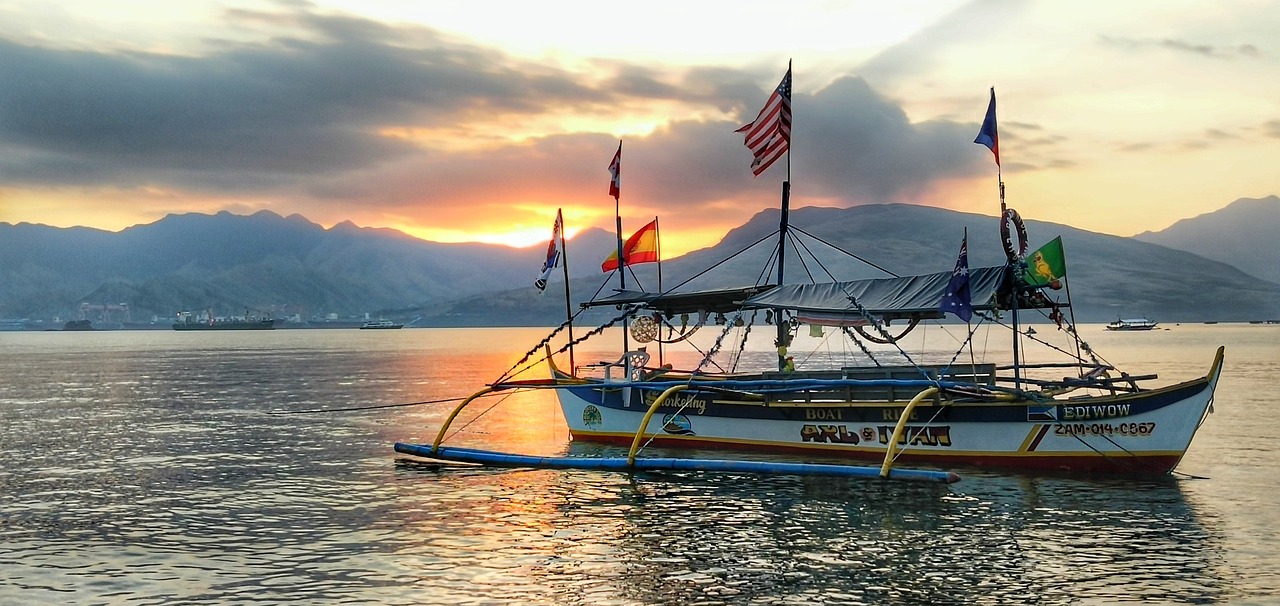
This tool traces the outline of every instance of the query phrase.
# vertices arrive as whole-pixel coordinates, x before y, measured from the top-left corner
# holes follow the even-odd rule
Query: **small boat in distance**
[[[270,318],[259,318],[250,316],[247,311],[244,317],[216,318],[210,311],[205,316],[197,317],[189,311],[178,311],[177,320],[172,326],[172,330],[187,331],[228,330],[271,330],[275,328],[275,320]]]
[[[1147,331],[1155,329],[1158,323],[1145,318],[1134,318],[1132,319],[1118,319],[1108,324],[1105,328],[1110,331]]]
[[[367,329],[401,329],[405,325],[392,322],[394,321],[383,319],[373,320],[364,322],[360,329],[364,330]]]

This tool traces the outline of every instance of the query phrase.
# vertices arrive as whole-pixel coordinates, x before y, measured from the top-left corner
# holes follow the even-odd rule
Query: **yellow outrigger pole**
[[[948,483],[959,481],[960,477],[954,473],[941,471],[904,469],[890,470],[886,467],[880,470],[871,467],[830,464],[798,463],[783,463],[758,461],[653,457],[637,458],[637,454],[649,423],[656,411],[671,395],[693,387],[687,384],[669,386],[650,406],[637,432],[627,457],[594,458],[566,456],[550,457],[516,454],[441,445],[448,428],[465,407],[477,398],[502,389],[524,387],[555,388],[564,384],[526,385],[510,385],[496,384],[484,388],[461,402],[446,419],[432,445],[400,443],[393,445],[396,452],[432,459],[500,467],[552,469],[576,469],[632,473],[640,471],[688,471],[780,475],[823,476],[845,477],[861,479],[896,480]],[[933,388],[929,388],[912,401],[912,406],[927,397]],[[903,420],[909,417],[910,405],[904,412]],[[902,433],[901,422],[894,436]]]
[[[902,411],[897,423],[893,434],[887,446],[884,460],[878,475],[883,478],[888,478],[895,455],[896,447],[904,432],[906,424],[914,408],[925,399],[936,395],[940,390],[936,387],[930,387],[923,390],[914,397]]]

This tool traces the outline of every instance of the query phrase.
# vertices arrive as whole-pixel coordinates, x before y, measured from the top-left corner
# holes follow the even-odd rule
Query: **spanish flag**
[[[659,261],[657,219],[656,219],[637,231],[625,241],[623,248],[624,266],[642,263],[655,262]],[[606,273],[619,268],[616,250],[602,263],[602,271]]]

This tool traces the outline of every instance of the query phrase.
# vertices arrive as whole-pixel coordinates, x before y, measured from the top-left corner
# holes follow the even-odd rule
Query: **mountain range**
[[[1217,211],[1182,220],[1159,232],[1144,232],[1133,237],[1139,240],[1193,253],[1200,256],[1232,265],[1253,276],[1275,283],[1280,283],[1280,199],[1275,195],[1259,199],[1240,199]]]
[[[183,214],[118,231],[0,223],[0,317],[54,322],[83,316],[93,320],[106,309],[119,322],[124,302],[131,321],[167,324],[178,310],[211,310],[218,315],[267,314],[280,318],[379,316],[416,321],[417,326],[558,325],[565,316],[564,285],[558,271],[544,294],[533,287],[546,245],[524,248],[470,243],[448,244],[423,241],[391,229],[363,228],[347,222],[326,229],[298,215],[285,217],[265,211],[250,216]],[[1026,221],[1032,250],[1060,234],[1065,244],[1069,285],[1077,321],[1097,321],[1143,315],[1162,321],[1236,321],[1280,318],[1280,245],[1272,236],[1280,231],[1280,198],[1238,201],[1217,212],[1179,222],[1165,231],[1124,238],[1038,221]],[[971,267],[1004,263],[998,218],[903,203],[841,209],[810,207],[791,210],[787,281],[850,279],[948,271],[954,264],[962,233],[967,233]],[[760,280],[777,243],[778,210],[760,212],[712,246],[661,263],[663,287],[683,290],[755,284]],[[616,287],[598,267],[616,243],[614,234],[590,228],[567,243],[573,305]],[[628,273],[629,286],[656,289],[658,265],[645,264]],[[594,319],[608,316],[610,311],[587,312]],[[696,273],[718,263],[713,273]]]

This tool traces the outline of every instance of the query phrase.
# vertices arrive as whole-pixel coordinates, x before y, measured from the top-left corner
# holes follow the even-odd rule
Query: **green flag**
[[[1066,264],[1060,235],[1028,256],[1027,257],[1027,270],[1024,276],[1025,282],[1031,286],[1049,286],[1056,289],[1061,287],[1060,279],[1066,275]]]

